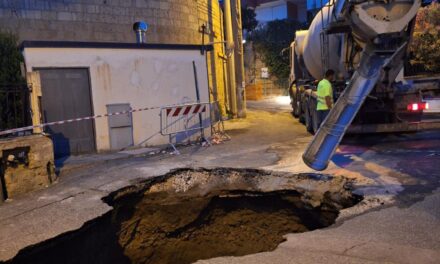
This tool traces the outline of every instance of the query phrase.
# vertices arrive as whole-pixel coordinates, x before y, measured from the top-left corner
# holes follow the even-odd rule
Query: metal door
[[[37,69],[40,71],[42,91],[42,111],[44,122],[50,122],[90,116],[93,115],[89,79],[89,73],[88,69],[57,68],[55,69]],[[56,157],[61,157],[77,154],[95,152],[94,122],[91,120],[83,121],[53,126],[45,128],[45,132],[49,133],[53,139]]]
[[[112,150],[119,150],[133,145],[133,139],[132,116],[130,112],[126,114],[110,116],[108,119],[109,123],[110,139],[110,145]],[[107,106],[107,112],[112,113],[130,111],[131,109],[130,104],[111,104]]]

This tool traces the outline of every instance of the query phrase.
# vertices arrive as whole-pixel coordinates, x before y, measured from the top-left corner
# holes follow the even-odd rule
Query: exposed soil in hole
[[[139,204],[132,218],[122,224],[119,240],[125,252],[134,263],[191,263],[197,260],[221,256],[234,255],[234,256],[272,250],[283,241],[283,235],[288,233],[303,232],[330,225],[337,216],[337,211],[328,211],[322,212],[318,209],[305,209],[298,193],[291,191],[279,191],[281,192],[261,193],[235,192],[212,197],[170,196],[162,193],[145,196]]]
[[[353,196],[350,191],[348,182],[342,178],[333,178],[321,175],[295,175],[254,170],[219,169],[211,170],[196,170],[182,169],[115,193],[105,200],[114,207],[113,211],[84,225],[80,230],[66,234],[21,251],[11,262],[17,263],[191,263],[198,260],[222,256],[237,256],[273,250],[282,242],[285,234],[312,230],[333,224],[340,210],[353,205],[359,201],[359,197]]]

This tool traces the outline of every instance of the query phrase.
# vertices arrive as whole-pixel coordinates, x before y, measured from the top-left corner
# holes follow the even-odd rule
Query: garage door
[[[36,69],[40,72],[42,91],[42,98],[41,105],[44,122],[49,122],[89,116],[93,115],[91,100],[91,95],[89,81],[89,74],[88,69],[82,69],[59,68],[55,69]],[[83,121],[48,127],[44,130],[51,135],[54,143],[56,157],[62,157],[72,155],[95,152],[95,147],[94,124],[92,120]]]

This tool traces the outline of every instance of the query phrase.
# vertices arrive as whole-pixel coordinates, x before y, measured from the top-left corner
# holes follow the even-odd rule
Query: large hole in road
[[[284,240],[283,235],[290,233],[304,232],[329,226],[334,223],[340,210],[355,205],[361,198],[351,193],[350,182],[342,177],[334,178],[326,175],[306,174],[296,175],[257,170],[235,169],[201,169],[180,169],[167,174],[124,189],[114,193],[104,200],[115,208],[110,212],[85,224],[81,229],[61,235],[55,238],[23,250],[10,262],[15,263],[174,263],[183,264],[220,256],[237,256],[273,250]]]

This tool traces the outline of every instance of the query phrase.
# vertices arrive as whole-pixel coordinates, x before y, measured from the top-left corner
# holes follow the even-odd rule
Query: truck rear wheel
[[[298,95],[299,113],[299,119],[300,123],[304,124],[305,125],[306,116],[307,112],[306,110],[308,106],[307,99],[304,95]]]
[[[300,123],[305,124],[305,113],[302,113],[299,118]]]
[[[301,103],[299,99],[299,94],[297,88],[298,87],[294,84],[293,83],[290,87],[289,92],[291,100],[292,112],[292,113],[295,118],[299,118],[301,114]]]
[[[293,113],[294,117],[299,118],[301,114],[301,108],[300,101],[295,97],[292,102]]]
[[[305,110],[307,111],[304,113],[305,123],[306,128],[308,132],[313,133],[313,122],[311,113],[310,106],[308,105]]]

